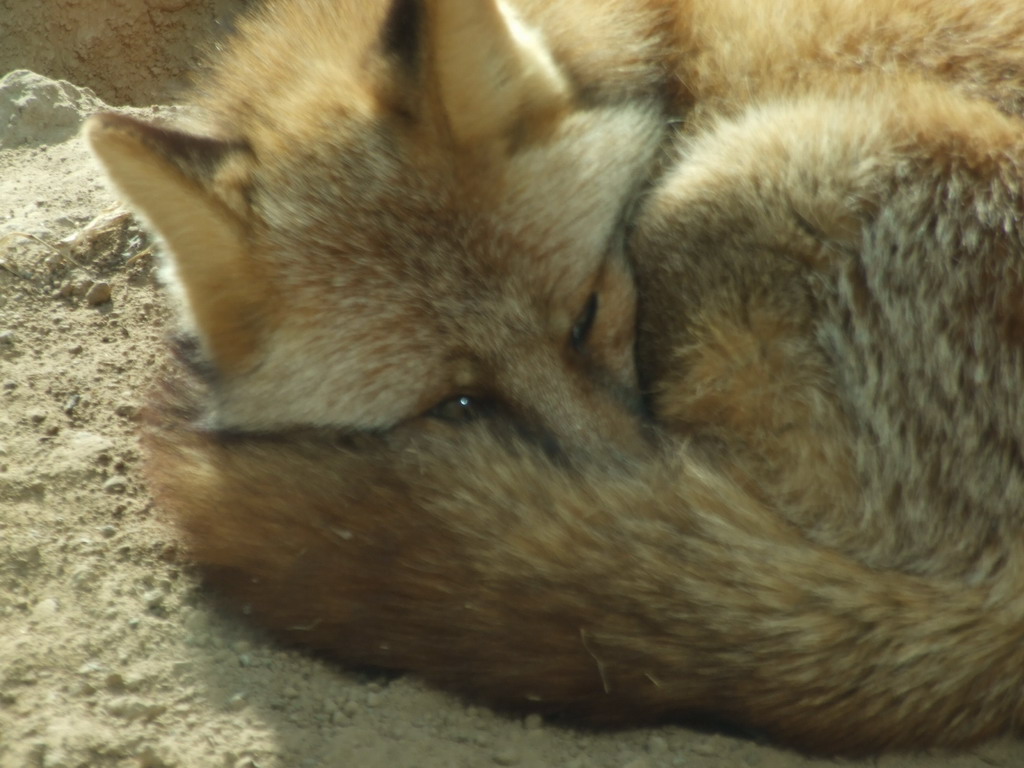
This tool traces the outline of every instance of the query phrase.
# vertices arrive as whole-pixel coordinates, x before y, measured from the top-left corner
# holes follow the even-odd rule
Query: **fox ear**
[[[265,305],[266,284],[247,262],[242,220],[225,199],[225,172],[245,149],[230,143],[157,127],[122,115],[105,113],[91,117],[84,128],[88,143],[118,190],[162,241],[171,260],[170,278],[184,295],[185,304],[208,356],[220,372],[235,373],[243,369],[257,344],[260,330],[260,308]]]
[[[572,90],[539,35],[527,27],[499,0],[395,0],[385,26],[384,45],[407,67],[424,69],[429,75],[433,92],[439,102],[454,138],[462,144],[507,137],[520,125],[560,111],[570,104]]]

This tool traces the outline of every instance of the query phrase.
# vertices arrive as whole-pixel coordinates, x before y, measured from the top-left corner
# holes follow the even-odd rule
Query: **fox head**
[[[306,425],[376,430],[426,415],[453,418],[503,412],[540,434],[618,439],[635,432],[639,397],[633,350],[635,296],[631,273],[622,251],[623,227],[658,151],[664,123],[639,39],[604,82],[581,75],[585,62],[564,63],[542,34],[498,0],[397,0],[389,6],[357,0],[295,0],[245,21],[211,76],[200,103],[210,121],[199,134],[166,129],[114,114],[95,115],[85,127],[88,141],[115,186],[160,239],[166,258],[164,273],[215,377],[210,419],[220,428],[263,431]],[[631,66],[639,73],[632,82],[622,74]]]

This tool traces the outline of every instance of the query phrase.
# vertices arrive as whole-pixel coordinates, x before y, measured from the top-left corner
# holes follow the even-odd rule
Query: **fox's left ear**
[[[248,161],[248,150],[237,144],[162,128],[116,113],[103,113],[88,119],[84,131],[86,139],[118,191],[163,242],[173,266],[171,274],[182,294],[207,357],[223,373],[236,373],[245,368],[257,346],[264,318],[259,314],[266,305],[266,285],[246,255],[243,184],[239,180]]]
[[[416,76],[422,90],[439,105],[455,140],[464,144],[506,138],[522,125],[539,122],[568,108],[572,101],[570,85],[539,34],[526,26],[501,0],[394,0],[382,36],[383,47]]]

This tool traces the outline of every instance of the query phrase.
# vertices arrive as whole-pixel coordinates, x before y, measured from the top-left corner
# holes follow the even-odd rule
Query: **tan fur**
[[[1021,728],[1024,694],[1022,333],[1024,8],[1008,1],[872,0],[693,1],[519,0],[513,9],[493,0],[377,3],[291,0],[269,6],[227,48],[202,97],[213,140],[174,134],[117,117],[96,117],[87,133],[114,181],[162,237],[211,381],[157,399],[147,440],[154,497],[179,521],[213,580],[283,636],[350,661],[408,670],[489,701],[617,723],[706,713],[756,727],[805,750],[835,753],[970,743]],[[461,393],[492,402],[483,424],[453,424],[429,416]],[[591,293],[599,307],[585,344],[570,339]],[[634,406],[642,392],[657,423],[643,425]]]

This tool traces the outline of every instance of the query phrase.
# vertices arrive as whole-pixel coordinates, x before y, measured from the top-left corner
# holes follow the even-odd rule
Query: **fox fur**
[[[208,122],[189,133],[101,114],[86,132],[113,182],[165,244],[167,278],[197,345],[182,373],[154,401],[146,441],[154,497],[180,525],[211,580],[282,636],[350,662],[405,670],[492,703],[620,724],[707,714],[755,728],[803,750],[833,754],[968,744],[1020,729],[1024,715],[1022,305],[1024,237],[1024,8],[1005,0],[956,5],[935,0],[787,0],[763,5],[722,1],[280,0],[252,17],[220,56],[199,98]]]

